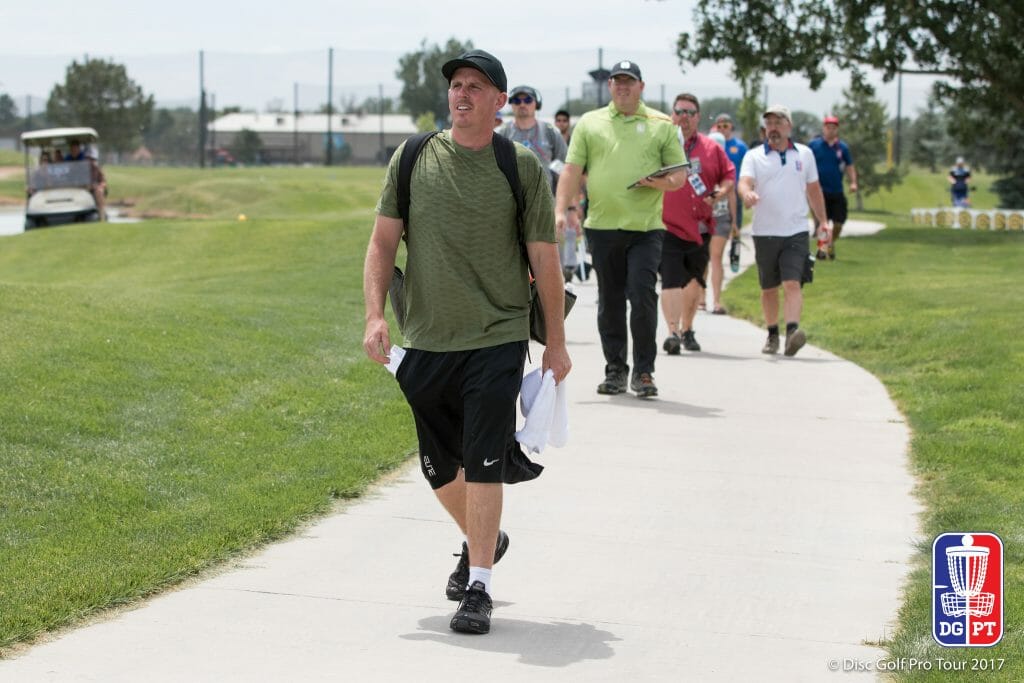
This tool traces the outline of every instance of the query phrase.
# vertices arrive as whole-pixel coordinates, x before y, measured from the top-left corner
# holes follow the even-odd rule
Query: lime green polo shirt
[[[668,116],[641,103],[633,116],[624,116],[612,102],[605,108],[588,112],[582,116],[573,131],[566,162],[581,166],[587,174],[588,215],[584,227],[596,229],[618,229],[640,231],[663,229],[662,214],[663,192],[645,187],[626,189],[632,183],[667,165],[683,163],[685,159],[674,125]]]

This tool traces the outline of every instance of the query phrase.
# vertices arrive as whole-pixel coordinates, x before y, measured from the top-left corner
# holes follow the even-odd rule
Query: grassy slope
[[[361,265],[370,223],[368,201],[380,181],[379,169],[344,179],[317,172],[303,203],[333,220],[278,218],[74,226],[36,231],[0,242],[0,379],[0,548],[0,647],[76,619],[96,609],[148,594],[233,554],[288,532],[305,518],[329,509],[333,498],[356,496],[382,473],[400,463],[415,445],[410,419],[396,386],[362,356]],[[291,190],[275,205],[273,185],[253,200],[262,213],[290,216],[297,199]]]

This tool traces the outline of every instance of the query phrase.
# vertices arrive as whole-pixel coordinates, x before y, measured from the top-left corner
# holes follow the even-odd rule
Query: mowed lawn
[[[250,220],[156,221],[139,224],[89,224],[39,230],[0,241],[0,528],[0,647],[22,641],[101,609],[152,593],[240,552],[288,533],[309,517],[329,510],[334,499],[355,497],[382,474],[404,461],[416,443],[407,408],[388,372],[366,360],[361,349],[363,326],[361,271],[381,170],[311,171],[280,171],[281,192],[266,173],[236,170],[209,178],[225,194],[250,183],[262,188]],[[201,176],[193,171],[178,171],[178,192]],[[294,210],[294,203],[307,204],[313,220]]]

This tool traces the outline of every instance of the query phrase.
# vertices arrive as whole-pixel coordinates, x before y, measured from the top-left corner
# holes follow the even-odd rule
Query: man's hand
[[[759,200],[759,196],[756,191],[751,190],[744,193],[742,197],[745,208],[751,208],[757,204]]]
[[[375,318],[367,321],[363,344],[364,350],[369,358],[386,366],[390,360],[389,355],[391,347],[388,324],[383,318]]]
[[[545,348],[542,359],[542,375],[550,368],[553,372],[556,384],[564,380],[570,371],[572,366],[570,358],[564,341],[559,343],[552,343],[550,339],[548,344]]]

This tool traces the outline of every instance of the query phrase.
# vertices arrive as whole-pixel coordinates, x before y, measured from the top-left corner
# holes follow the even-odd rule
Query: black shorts
[[[701,243],[695,243],[684,240],[667,231],[664,236],[660,268],[662,283],[662,289],[679,288],[684,287],[692,280],[697,280],[701,287],[706,287],[704,280],[704,273],[710,259],[710,238],[703,235]]]
[[[754,235],[755,259],[758,268],[759,282],[762,290],[777,288],[784,280],[801,282],[808,253],[808,233],[802,232],[783,237]]]
[[[520,341],[475,350],[452,352],[433,352],[408,348],[395,376],[411,408],[417,429],[421,470],[434,490],[455,480],[460,468],[464,469],[466,482],[497,483],[507,481],[506,464],[519,449],[515,436],[517,412],[516,401],[520,390],[528,342]]]
[[[824,200],[827,219],[831,221],[835,224],[843,225],[847,222],[848,208],[847,199],[843,193],[834,194],[830,193],[824,193]]]

